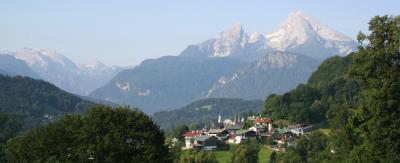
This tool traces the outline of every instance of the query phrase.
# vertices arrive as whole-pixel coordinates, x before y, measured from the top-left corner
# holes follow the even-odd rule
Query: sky
[[[361,1],[337,0],[333,1],[301,0],[246,0],[203,0],[199,1],[179,0],[144,0],[140,1],[132,0],[126,1],[112,0],[13,0],[0,2],[0,50],[18,50],[26,47],[36,49],[45,49],[57,51],[78,63],[90,62],[98,60],[108,65],[133,66],[146,59],[159,57],[167,55],[177,55],[189,45],[198,43],[208,39],[217,37],[220,32],[235,23],[240,22],[247,33],[258,32],[266,34],[275,30],[291,12],[302,11],[311,15],[337,31],[354,38],[359,31],[368,31],[368,22],[374,15],[400,15],[400,1],[392,0],[367,0]]]

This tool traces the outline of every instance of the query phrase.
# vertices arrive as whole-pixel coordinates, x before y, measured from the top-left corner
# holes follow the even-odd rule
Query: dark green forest
[[[47,82],[26,77],[19,77],[21,76],[14,77],[4,76],[0,75],[0,110],[6,113],[23,119],[24,128],[29,128],[36,125],[41,122],[49,120],[49,119],[59,117],[66,113],[83,113],[85,108],[93,104],[92,102],[86,101],[76,96],[66,92]]]

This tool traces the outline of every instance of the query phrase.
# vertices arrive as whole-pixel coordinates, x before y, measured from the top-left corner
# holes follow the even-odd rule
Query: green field
[[[321,128],[317,130],[320,131],[326,135],[328,136],[330,132],[331,129],[327,128]]]
[[[214,153],[217,159],[220,163],[228,163],[230,159],[232,156],[232,155],[231,151],[217,151]]]
[[[260,148],[259,157],[259,162],[262,163],[267,163],[269,160],[269,158],[272,152],[273,151],[264,147],[262,147]]]
[[[231,151],[216,151],[214,153],[217,159],[220,163],[225,163],[229,162],[229,161],[232,156],[232,155]],[[259,162],[261,163],[265,163],[269,161],[269,157],[272,152],[271,150],[264,147],[262,147],[260,148],[259,157]]]
[[[331,130],[329,124],[326,124],[322,126],[317,129],[317,131],[320,131],[326,135],[329,136]]]

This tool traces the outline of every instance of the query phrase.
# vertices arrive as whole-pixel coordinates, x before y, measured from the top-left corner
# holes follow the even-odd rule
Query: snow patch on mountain
[[[23,60],[30,66],[36,67],[47,67],[51,64],[69,68],[72,69],[77,69],[76,65],[71,61],[67,58],[60,54],[54,51],[51,51],[42,49],[38,50],[29,48],[23,48],[22,50],[14,52],[13,53],[16,58]]]
[[[116,83],[116,86],[123,91],[128,92],[129,92],[130,88],[130,83],[120,84],[122,83]]]
[[[138,92],[138,96],[149,96],[151,91],[149,90],[147,90],[143,92]]]
[[[78,64],[78,66],[80,69],[87,70],[101,70],[109,68],[108,66],[101,62],[97,60],[94,61],[82,64]]]

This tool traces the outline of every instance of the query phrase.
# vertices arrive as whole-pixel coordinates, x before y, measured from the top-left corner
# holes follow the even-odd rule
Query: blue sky
[[[369,0],[359,1],[337,0],[333,1],[299,0],[260,1],[252,0],[245,1],[241,0],[203,0],[199,1],[169,0],[118,1],[86,0],[13,0],[0,2],[0,49],[18,50],[24,47],[55,50],[61,53],[76,62],[85,62],[95,60],[99,60],[109,65],[115,65],[130,66],[138,64],[144,59],[160,57],[166,55],[176,55],[187,46],[216,36],[224,29],[237,22],[241,22],[245,30],[249,33],[257,31],[266,34],[276,29],[279,25],[291,12],[301,10],[315,17],[332,28],[353,38],[361,30],[366,32],[369,19],[375,15],[400,15],[400,1],[390,0]]]

